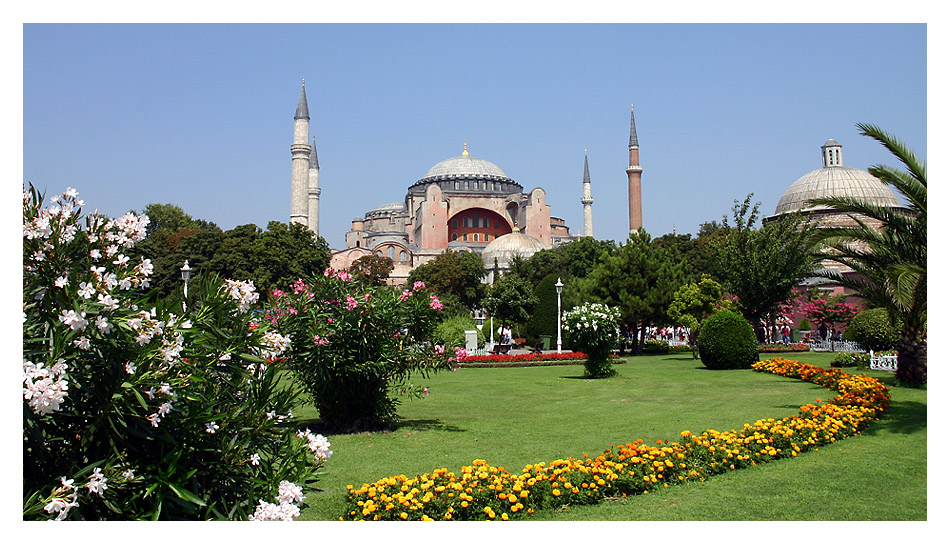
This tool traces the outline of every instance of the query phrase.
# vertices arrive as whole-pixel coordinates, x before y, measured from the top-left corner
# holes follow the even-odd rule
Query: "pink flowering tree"
[[[429,340],[443,306],[437,296],[428,292],[422,282],[416,282],[411,288],[397,290],[384,286],[370,286],[355,280],[348,272],[328,270],[308,281],[298,280],[288,292],[276,291],[270,299],[272,303],[266,315],[279,331],[291,338],[291,346],[286,355],[288,365],[296,379],[309,394],[324,424],[337,431],[367,430],[391,426],[397,419],[396,411],[401,395],[424,396],[428,390],[411,383],[410,377],[425,378],[429,373],[454,367],[461,354],[448,351]]]
[[[287,349],[289,339],[251,317],[258,296],[252,284],[204,276],[195,283],[186,309],[147,302],[152,266],[147,259],[132,260],[125,254],[144,237],[148,218],[131,214],[115,219],[81,213],[82,202],[73,189],[51,198],[45,208],[43,198],[32,187],[23,194],[23,518],[29,520],[246,519],[292,519],[298,515],[305,492],[331,453],[324,437],[287,428],[297,393],[279,380],[279,366],[269,363]]]
[[[830,328],[839,325],[847,326],[851,320],[860,311],[855,306],[842,300],[838,297],[827,298],[816,293],[808,292],[780,306],[780,313],[789,318],[796,313],[804,314],[805,318],[817,327],[824,325]]]

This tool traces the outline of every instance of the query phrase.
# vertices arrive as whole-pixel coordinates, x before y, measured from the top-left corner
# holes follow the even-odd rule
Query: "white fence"
[[[811,351],[822,352],[863,352],[865,351],[859,343],[850,341],[821,341],[811,344]]]
[[[897,368],[897,355],[875,355],[872,350],[870,353],[870,361],[869,365],[870,369],[896,372]]]

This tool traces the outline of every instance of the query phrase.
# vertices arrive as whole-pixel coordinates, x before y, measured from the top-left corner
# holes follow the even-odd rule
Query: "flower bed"
[[[810,351],[810,347],[808,344],[799,342],[794,344],[760,344],[758,349],[760,353],[776,353],[797,352]]]
[[[471,355],[458,360],[462,368],[468,367],[477,368],[506,367],[545,366],[583,364],[588,356],[582,352],[566,352],[562,353],[532,353],[513,355],[501,354],[479,355]],[[623,362],[617,355],[612,354],[610,359],[615,359],[615,363]]]
[[[697,436],[688,431],[681,432],[683,443],[658,442],[654,447],[639,440],[620,446],[613,446],[597,457],[560,459],[526,466],[517,474],[479,459],[455,472],[442,468],[417,477],[393,476],[357,487],[348,486],[347,510],[339,519],[370,520],[500,520],[522,519],[537,511],[572,504],[592,504],[609,497],[624,497],[687,481],[702,481],[713,475],[798,454],[858,433],[886,409],[889,402],[888,390],[879,380],[862,375],[855,376],[836,369],[827,369],[779,358],[753,363],[754,370],[800,379],[837,390],[839,395],[827,403],[805,404],[798,413],[779,420],[771,418],[745,424],[741,429],[724,432],[708,430]]]

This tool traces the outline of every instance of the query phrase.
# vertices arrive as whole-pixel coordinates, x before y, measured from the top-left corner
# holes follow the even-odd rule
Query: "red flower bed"
[[[459,360],[460,364],[486,362],[490,363],[523,362],[558,361],[573,360],[585,360],[588,356],[581,352],[565,352],[563,353],[531,353],[515,355],[500,354],[482,355],[472,355]]]

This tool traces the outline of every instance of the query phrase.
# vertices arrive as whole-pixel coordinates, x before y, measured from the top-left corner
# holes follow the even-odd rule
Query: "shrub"
[[[736,313],[728,310],[721,310],[704,321],[697,339],[700,358],[705,366],[712,369],[740,369],[751,368],[752,363],[758,361],[758,346],[753,329],[743,317]]]
[[[899,339],[901,327],[899,323],[892,324],[887,310],[883,308],[864,310],[853,318],[844,336],[854,340],[867,349],[875,351],[896,349]]]
[[[349,273],[329,269],[306,282],[298,279],[289,292],[275,291],[266,316],[292,341],[287,359],[295,380],[304,387],[328,428],[339,431],[370,430],[391,427],[397,420],[398,395],[422,396],[426,389],[412,384],[408,379],[414,374],[424,378],[431,372],[451,368],[464,349],[458,348],[454,355],[430,340],[442,305],[436,295],[428,293],[421,280],[401,293],[385,286],[368,286],[354,280]]]
[[[465,347],[465,330],[473,330],[477,331],[477,343],[478,347],[484,347],[486,339],[483,330],[478,328],[474,319],[468,314],[457,314],[444,320],[437,325],[433,333],[433,339],[437,344],[441,344],[447,347]]]
[[[83,220],[76,193],[71,189],[49,200],[54,204],[42,210],[43,198],[32,188],[24,192],[23,461],[23,519],[135,520],[140,519],[291,519],[299,514],[302,487],[312,487],[318,470],[330,453],[324,438],[304,431],[297,435],[287,425],[297,393],[279,379],[279,365],[268,362],[283,350],[287,340],[253,319],[250,309],[258,297],[252,284],[222,281],[211,274],[198,281],[187,308],[148,304],[151,262],[147,259],[132,260],[125,255],[143,236],[149,218],[128,214],[116,220],[93,214]],[[276,496],[280,504],[264,502]]]
[[[647,354],[663,354],[671,352],[671,347],[668,342],[654,339],[649,339],[644,341],[642,348],[642,353]]]
[[[591,378],[603,378],[611,376],[616,372],[609,361],[610,351],[619,343],[619,328],[620,314],[619,310],[602,304],[586,303],[584,305],[574,308],[564,314],[565,329],[572,345],[588,355],[585,365],[585,376]]]
[[[870,354],[864,353],[838,353],[835,357],[830,366],[835,368],[852,367],[868,367],[870,363]]]

